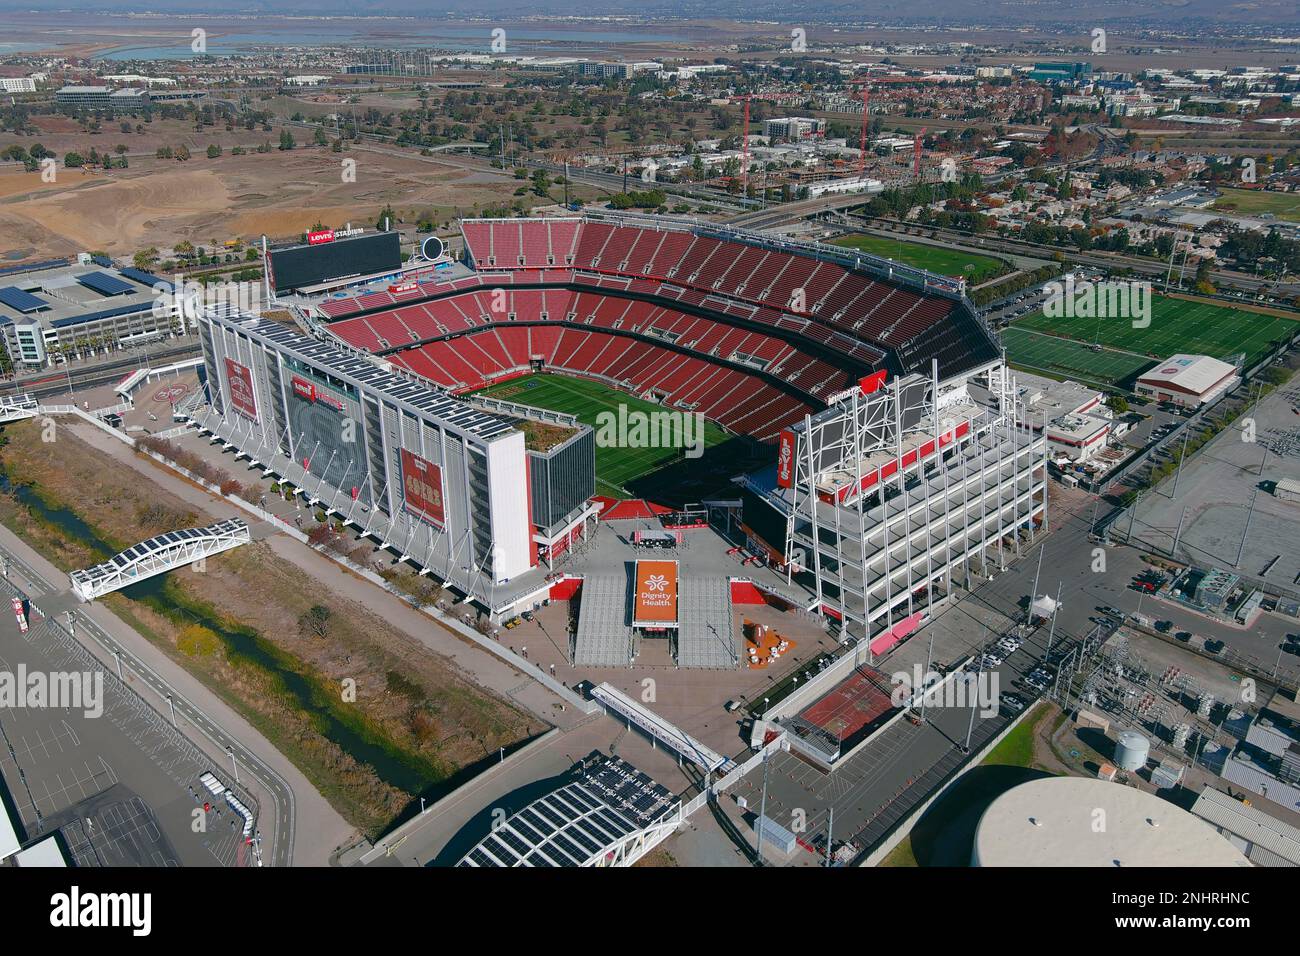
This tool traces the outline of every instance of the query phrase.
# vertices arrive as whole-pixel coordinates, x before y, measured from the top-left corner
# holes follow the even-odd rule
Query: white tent
[[[1033,601],[1032,608],[1032,617],[1036,617],[1046,619],[1052,617],[1058,606],[1058,602],[1047,594]]]

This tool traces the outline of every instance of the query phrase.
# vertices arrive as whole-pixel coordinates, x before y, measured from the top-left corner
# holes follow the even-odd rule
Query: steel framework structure
[[[811,415],[792,430],[793,461],[790,488],[773,500],[786,518],[786,581],[800,573],[812,594],[810,607],[841,621],[845,637],[868,638],[923,610],[932,615],[936,588],[951,594],[954,570],[968,588],[972,570],[985,575],[991,560],[1005,568],[1008,549],[1017,557],[1046,518],[1046,442],[1019,416],[1014,381],[1001,364],[981,375],[993,407],[984,409],[972,401],[964,378],[941,383],[934,365],[929,378],[909,374],[868,395],[857,388],[821,414]]]

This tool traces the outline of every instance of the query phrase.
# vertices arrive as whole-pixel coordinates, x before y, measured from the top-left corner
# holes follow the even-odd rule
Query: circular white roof
[[[1209,824],[1164,799],[1126,785],[1091,778],[1049,777],[1016,786],[993,801],[980,819],[974,842],[971,864],[981,866],[1068,866],[1072,867],[1115,866],[1250,866],[1245,857]]]

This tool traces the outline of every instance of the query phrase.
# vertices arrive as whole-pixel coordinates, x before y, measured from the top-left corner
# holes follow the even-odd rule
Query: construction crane
[[[741,176],[742,181],[741,198],[748,198],[749,156],[749,135],[751,94],[747,93],[743,96],[744,104],[744,117],[743,122]]]
[[[914,139],[913,162],[913,173],[915,182],[920,182],[920,165],[923,139],[927,130],[923,126],[916,135]]]
[[[862,111],[860,135],[860,145],[859,178],[865,178],[869,121],[869,84],[863,80],[862,89]]]

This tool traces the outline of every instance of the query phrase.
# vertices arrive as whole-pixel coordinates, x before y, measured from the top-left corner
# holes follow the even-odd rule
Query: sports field
[[[636,433],[630,430],[621,445],[602,443],[599,416],[603,411],[618,415],[620,405],[626,406],[628,413],[659,414],[674,410],[640,399],[597,382],[551,374],[533,374],[488,387],[476,393],[569,414],[597,430],[597,442],[595,454],[597,493],[614,497],[630,497],[625,485],[684,457],[681,447],[628,447],[637,440]],[[705,421],[704,426],[704,446],[709,447],[725,441],[728,434],[714,422]]]
[[[1010,363],[1022,368],[1085,381],[1102,386],[1114,385],[1131,378],[1155,364],[1151,359],[1131,353],[1107,349],[1095,353],[1085,344],[1013,326],[1003,330],[1002,339]]]
[[[966,278],[970,284],[975,285],[992,278],[1004,270],[1004,262],[995,258],[957,250],[885,237],[856,234],[835,239],[834,244],[856,249],[939,274]]]
[[[1233,212],[1244,215],[1257,215],[1261,213],[1271,213],[1280,219],[1296,222],[1300,222],[1300,194],[1241,189],[1223,189],[1221,198],[1214,203],[1212,208],[1218,211]]]
[[[1039,312],[1018,321],[1003,334],[1009,360],[1015,364],[1081,376],[1102,384],[1118,383],[1156,361],[1177,353],[1206,354],[1223,360],[1244,352],[1247,367],[1268,352],[1276,340],[1295,334],[1300,313],[1295,319],[1225,306],[1203,300],[1154,296],[1149,327],[1136,329],[1128,319],[1049,318]],[[1105,348],[1099,353],[1087,348],[1093,342]]]

